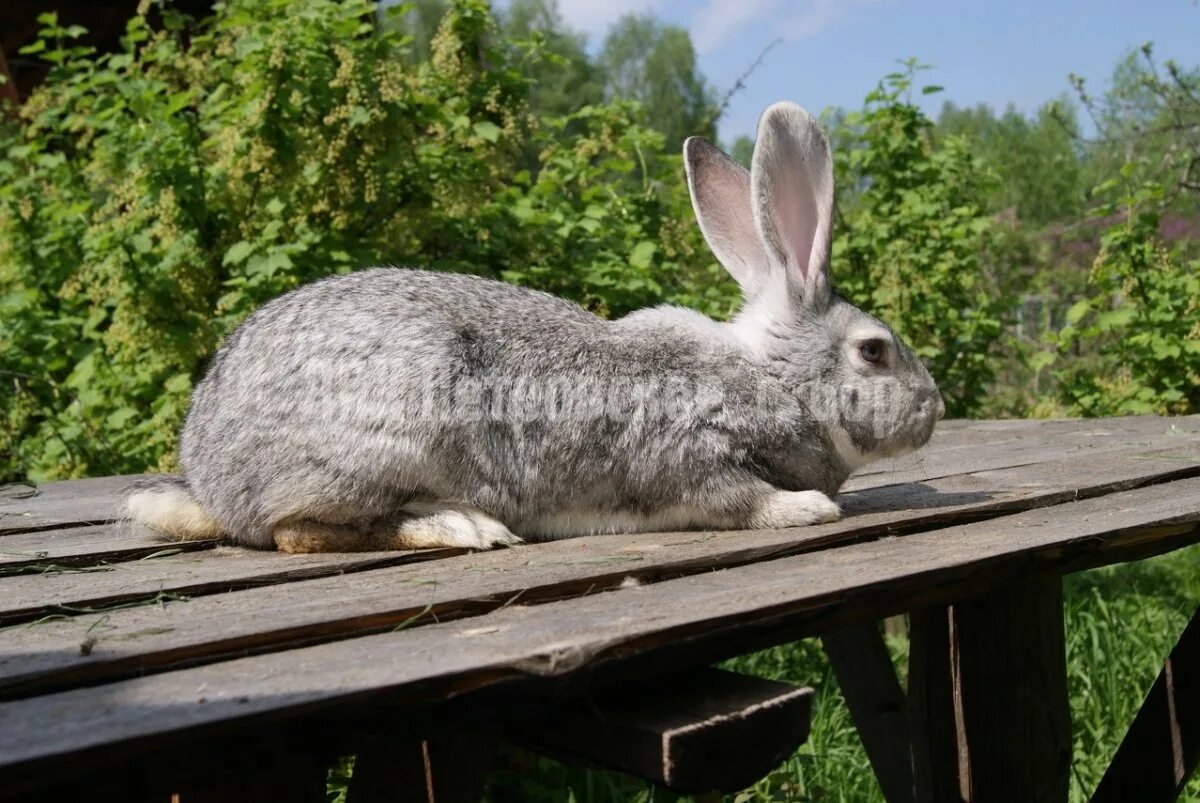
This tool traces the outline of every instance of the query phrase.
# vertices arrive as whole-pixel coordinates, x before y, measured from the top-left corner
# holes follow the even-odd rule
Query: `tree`
[[[385,28],[394,28],[408,34],[411,38],[407,56],[414,63],[427,62],[431,56],[433,40],[448,9],[448,0],[408,0],[409,9],[403,15],[388,15],[383,18],[382,23]]]
[[[559,116],[573,113],[586,106],[602,102],[604,95],[604,71],[586,54],[586,37],[567,28],[561,17],[556,0],[512,0],[501,19],[501,29],[508,40],[530,42],[534,47],[534,54],[525,61],[525,73],[530,79],[530,108],[540,116]]]
[[[649,15],[631,15],[623,16],[612,28],[605,39],[599,62],[605,73],[607,95],[612,98],[635,100],[642,104],[648,124],[665,135],[668,150],[678,148],[689,135],[700,135],[714,140],[716,119],[718,115],[714,93],[698,69],[694,47],[686,30],[676,26],[666,25]]]
[[[1092,96],[1079,76],[1070,77],[1081,102],[1095,124],[1099,135],[1089,144],[1089,179],[1098,184],[1111,179],[1128,164],[1135,163],[1131,179],[1157,184],[1163,188],[1163,205],[1182,212],[1194,212],[1200,205],[1200,68],[1186,68],[1171,59],[1160,66],[1154,57],[1152,44],[1147,43],[1121,61],[1114,71],[1110,88],[1100,97]]]
[[[735,140],[729,152],[733,159],[744,167],[750,169],[754,148],[754,141],[750,136],[744,135],[740,135]]]
[[[1080,150],[1077,146],[1078,127],[1074,105],[1062,98],[1044,105],[1031,117],[1027,117],[1010,105],[999,118],[986,104],[962,109],[949,102],[944,105],[936,129],[940,136],[962,136],[968,139],[974,152],[988,163],[999,178],[987,200],[988,211],[998,212],[1012,210],[1020,222],[1037,226],[1077,218],[1084,208],[1086,193]]]

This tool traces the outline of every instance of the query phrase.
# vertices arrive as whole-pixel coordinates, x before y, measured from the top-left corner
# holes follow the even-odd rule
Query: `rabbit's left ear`
[[[746,301],[758,296],[768,281],[772,267],[757,231],[750,204],[751,182],[749,173],[715,145],[699,137],[691,137],[684,142],[684,159],[693,208],[702,232],[714,255],[741,287]]]
[[[751,171],[751,188],[754,219],[769,257],[786,272],[789,288],[804,306],[822,307],[828,303],[831,291],[828,273],[831,241],[834,189],[831,152],[827,138],[819,125],[805,110],[793,103],[783,102],[770,106],[760,118]]]

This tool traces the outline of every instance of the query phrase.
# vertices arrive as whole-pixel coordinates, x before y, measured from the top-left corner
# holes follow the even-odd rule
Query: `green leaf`
[[[233,265],[243,262],[253,251],[254,247],[251,243],[244,241],[240,241],[232,246],[227,250],[223,259],[223,264],[228,265]]]
[[[126,406],[117,409],[106,418],[106,424],[109,429],[115,430],[119,430],[123,428],[133,419],[138,416],[138,411],[131,407]]]
[[[163,387],[167,390],[174,393],[182,393],[191,390],[191,377],[186,373],[179,373],[172,376],[163,383]]]
[[[1056,359],[1055,353],[1048,351],[1039,351],[1030,358],[1029,363],[1031,369],[1036,372],[1040,371],[1054,363]]]
[[[487,141],[494,143],[499,139],[501,132],[500,127],[489,121],[482,121],[474,124],[473,128],[476,134]]]
[[[1066,316],[1067,322],[1072,325],[1076,324],[1087,314],[1090,309],[1090,299],[1084,298],[1074,303],[1068,310]]]
[[[1097,325],[1103,330],[1109,330],[1127,325],[1135,318],[1136,310],[1131,307],[1122,307],[1117,309],[1108,311],[1101,313],[1097,316]]]
[[[636,268],[640,269],[644,269],[648,268],[653,259],[658,247],[656,243],[649,241],[642,241],[637,244],[630,254],[629,259],[631,265]]]

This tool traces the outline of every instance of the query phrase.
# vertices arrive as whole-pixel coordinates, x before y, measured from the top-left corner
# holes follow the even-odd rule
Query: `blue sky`
[[[983,102],[1001,108],[1010,103],[1027,112],[1069,89],[1067,75],[1073,72],[1083,76],[1095,90],[1105,85],[1115,62],[1131,49],[1152,40],[1157,56],[1194,66],[1200,59],[1200,7],[1195,0],[786,0],[559,0],[561,13],[571,26],[589,34],[595,45],[613,20],[630,11],[652,11],[663,19],[688,28],[698,48],[703,71],[722,94],[774,37],[784,38],[749,80],[748,88],[737,95],[721,125],[721,138],[728,142],[740,134],[753,134],[758,112],[776,100],[791,99],[816,112],[832,104],[854,108],[884,74],[894,69],[897,59],[914,56],[936,68],[925,74],[924,83],[943,85],[946,91],[925,101],[932,112],[946,99],[965,105]]]

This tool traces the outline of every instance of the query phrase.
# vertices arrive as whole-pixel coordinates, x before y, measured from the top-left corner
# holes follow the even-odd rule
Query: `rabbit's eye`
[[[866,362],[876,364],[883,361],[886,351],[885,346],[882,340],[874,339],[862,342],[859,346],[859,353]]]

